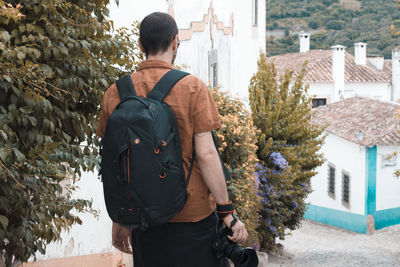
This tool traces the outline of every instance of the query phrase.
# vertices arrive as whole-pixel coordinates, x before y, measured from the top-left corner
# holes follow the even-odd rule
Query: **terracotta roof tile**
[[[305,53],[292,53],[274,56],[268,58],[275,64],[278,74],[281,75],[285,73],[286,69],[291,69],[295,71],[295,77],[299,72],[304,62],[308,61],[308,64],[305,76],[305,81],[314,83],[325,82],[329,83],[333,82],[332,75],[332,50],[311,50]],[[391,79],[389,79],[385,73],[377,71],[374,67],[368,65],[362,66],[356,64],[353,56],[346,51],[345,58],[345,82],[350,83],[377,82],[375,83],[389,83]]]
[[[312,111],[312,123],[323,126],[327,126],[326,131],[352,142],[366,146],[383,145],[400,145],[400,122],[399,113],[400,105],[391,102],[387,102],[361,97],[352,97],[317,108]],[[357,134],[360,130],[364,134],[364,138],[360,143],[357,139]]]

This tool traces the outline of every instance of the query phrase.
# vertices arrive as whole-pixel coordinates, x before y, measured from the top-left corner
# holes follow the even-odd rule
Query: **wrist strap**
[[[234,212],[234,208],[232,204],[232,202],[228,202],[230,203],[221,204],[217,204],[217,213],[220,220],[221,220],[230,214]]]

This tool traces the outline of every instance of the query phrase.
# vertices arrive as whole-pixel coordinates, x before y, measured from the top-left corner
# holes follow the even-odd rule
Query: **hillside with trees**
[[[298,32],[303,31],[312,33],[311,40],[311,49],[328,49],[333,45],[339,44],[344,45],[349,48],[353,47],[353,44],[360,41],[368,43],[368,53],[384,55],[386,58],[390,58],[392,49],[396,46],[400,44],[400,36],[393,35],[390,25],[400,26],[400,9],[396,0],[383,1],[379,0],[363,0],[363,1],[351,0],[266,0],[267,16],[267,43],[266,47],[268,55],[274,55],[292,52],[297,52],[299,48]],[[277,36],[273,34],[278,31],[283,32],[283,36]],[[353,52],[351,48],[348,52]]]

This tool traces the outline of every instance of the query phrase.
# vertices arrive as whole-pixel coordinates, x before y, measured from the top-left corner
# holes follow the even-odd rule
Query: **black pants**
[[[218,260],[212,248],[213,243],[216,237],[216,227],[218,219],[214,212],[210,216],[201,221],[194,223],[169,223],[157,226],[151,227],[145,232],[134,231],[133,236],[133,247],[134,267],[228,267],[226,259]]]

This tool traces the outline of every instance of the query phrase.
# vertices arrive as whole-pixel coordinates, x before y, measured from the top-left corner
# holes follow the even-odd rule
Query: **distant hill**
[[[299,48],[298,32],[303,31],[313,33],[311,37],[311,49],[328,49],[333,45],[340,44],[352,48],[354,43],[361,41],[368,43],[368,54],[376,54],[383,55],[387,58],[391,58],[391,52],[394,47],[400,45],[400,36],[393,36],[390,27],[393,24],[397,25],[400,30],[400,8],[396,0],[365,0],[361,1],[355,0],[266,0],[267,24],[267,43],[266,47],[268,55],[274,55],[292,52],[297,52]],[[349,52],[354,52],[350,48]]]

